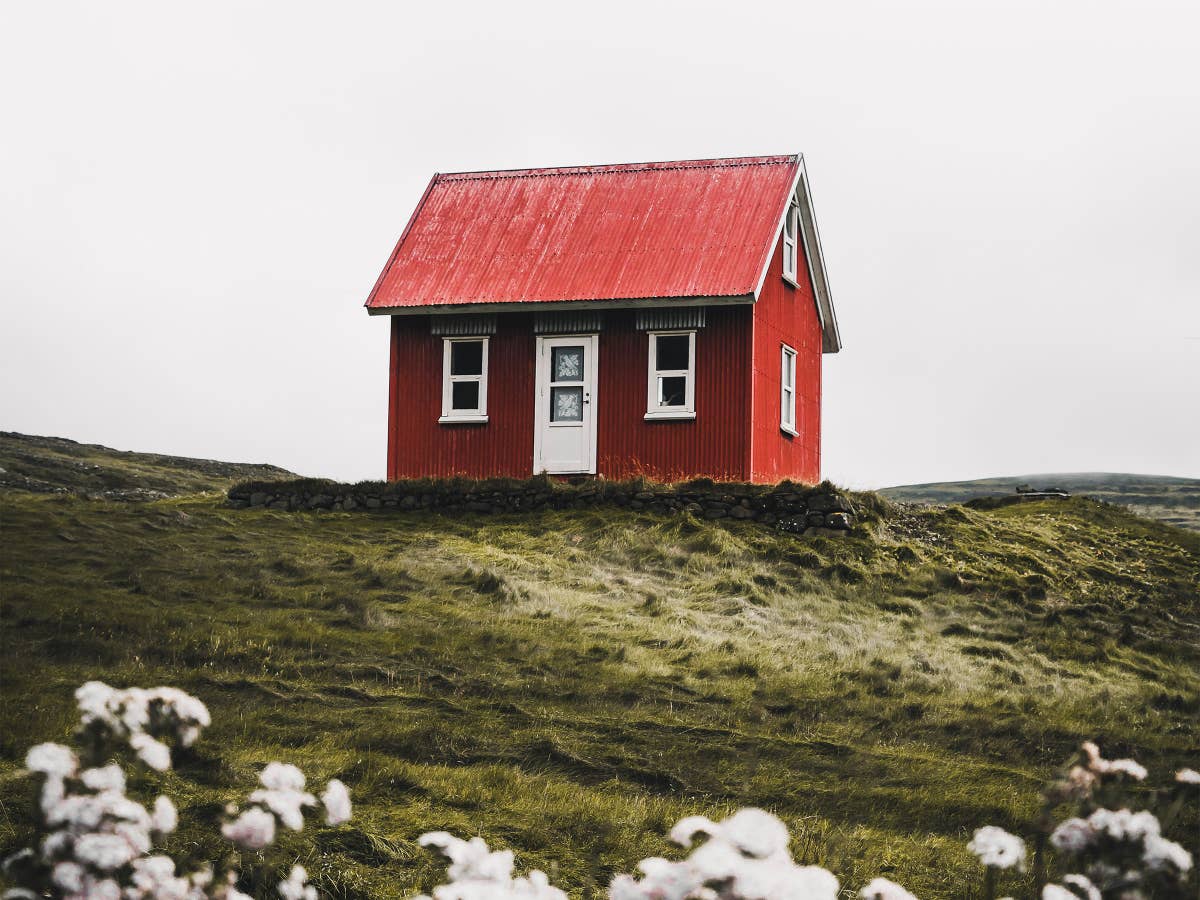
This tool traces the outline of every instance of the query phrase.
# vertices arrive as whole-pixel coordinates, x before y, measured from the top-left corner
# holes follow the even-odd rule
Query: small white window
[[[783,431],[797,436],[796,421],[796,350],[786,345],[782,345],[781,362],[781,400],[780,426]]]
[[[648,386],[646,419],[695,419],[694,397],[695,379],[695,330],[687,331],[649,332]]]
[[[444,338],[442,405],[442,413],[439,421],[443,423],[487,422],[487,382],[489,337]]]
[[[793,198],[785,218],[783,236],[783,277],[793,284],[797,283],[797,271],[799,223],[799,206]]]

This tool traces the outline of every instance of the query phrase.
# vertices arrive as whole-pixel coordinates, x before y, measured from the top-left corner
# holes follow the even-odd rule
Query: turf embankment
[[[316,783],[336,775],[352,787],[357,815],[344,829],[307,832],[284,845],[334,897],[405,897],[435,884],[442,867],[414,844],[423,830],[445,829],[516,850],[520,867],[541,867],[575,896],[597,896],[610,877],[645,856],[672,854],[662,835],[682,815],[761,805],[786,819],[797,860],[829,866],[852,889],[884,874],[925,898],[970,896],[980,876],[963,845],[978,825],[1022,826],[1035,810],[1039,786],[1082,737],[1096,737],[1110,756],[1134,755],[1159,776],[1196,761],[1200,700],[1200,537],[1092,501],[1035,502],[990,511],[895,507],[860,496],[867,521],[847,537],[796,537],[751,524],[605,509],[490,516],[229,510],[215,494],[127,505],[65,496],[9,493],[0,498],[4,538],[0,726],[0,853],[23,843],[30,789],[18,770],[28,745],[69,735],[74,687],[97,676],[117,685],[178,685],[208,702],[215,722],[195,750],[152,785],[175,797],[186,819],[211,816],[250,789],[257,769],[274,758],[298,763]],[[226,851],[209,831],[192,827],[172,838],[174,850],[215,857]]]

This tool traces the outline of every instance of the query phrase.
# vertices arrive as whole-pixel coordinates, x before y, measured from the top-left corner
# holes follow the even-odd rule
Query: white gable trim
[[[790,190],[773,236],[771,249],[760,273],[753,296],[756,302],[760,295],[769,268],[774,256],[774,249],[780,238],[791,204],[792,196],[799,201],[801,232],[810,281],[813,285],[818,317],[822,331],[822,352],[827,353],[836,353],[843,347],[838,328],[811,197],[803,155],[799,155],[798,171]]]

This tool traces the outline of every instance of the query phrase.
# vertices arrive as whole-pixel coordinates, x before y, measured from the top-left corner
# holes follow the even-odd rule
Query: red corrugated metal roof
[[[372,311],[464,304],[519,303],[653,298],[736,297],[752,295],[775,241],[800,165],[798,155],[447,174],[435,175],[366,303]]]

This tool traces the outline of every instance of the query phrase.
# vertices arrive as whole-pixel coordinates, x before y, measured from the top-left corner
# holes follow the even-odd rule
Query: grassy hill
[[[74,493],[112,500],[147,500],[226,489],[235,482],[248,479],[271,479],[293,476],[289,471],[271,465],[231,463],[156,454],[121,451],[95,444],[82,444],[63,438],[26,435],[13,432],[0,432],[0,492],[16,490],[49,493]]]
[[[885,488],[879,493],[893,500],[921,503],[961,503],[977,497],[1012,495],[1018,485],[1029,485],[1036,488],[1058,487],[1068,491],[1128,507],[1138,514],[1181,527],[1200,531],[1200,479],[1118,473],[1057,473],[999,477],[966,481],[928,483]]]
[[[1134,754],[1160,776],[1197,760],[1200,701],[1200,537],[1084,498],[984,510],[902,507],[859,494],[867,523],[845,539],[795,537],[751,524],[600,510],[488,517],[226,509],[210,494],[134,504],[14,491],[0,495],[4,542],[0,620],[0,854],[22,844],[29,793],[18,767],[29,744],[69,734],[74,687],[97,676],[118,685],[174,684],[200,696],[213,709],[214,725],[171,774],[143,778],[201,818],[245,794],[260,766],[275,758],[298,763],[315,782],[338,776],[352,787],[357,815],[348,827],[307,833],[284,844],[334,897],[406,897],[431,886],[442,869],[413,843],[421,831],[443,828],[516,850],[519,866],[542,867],[575,896],[590,897],[643,856],[674,853],[661,836],[682,815],[760,804],[787,820],[798,860],[828,865],[853,889],[884,873],[926,898],[970,896],[980,875],[963,847],[973,828],[988,823],[1017,828],[1035,812],[1040,784],[1083,737],[1096,737],[1111,755]],[[216,857],[226,848],[194,828],[175,835],[173,849]]]

